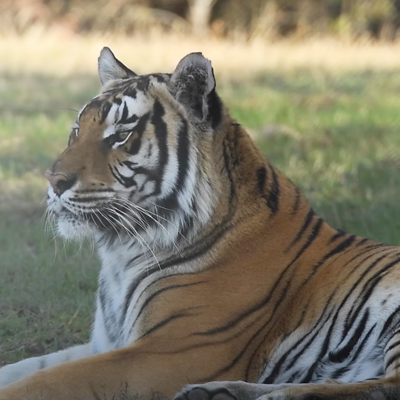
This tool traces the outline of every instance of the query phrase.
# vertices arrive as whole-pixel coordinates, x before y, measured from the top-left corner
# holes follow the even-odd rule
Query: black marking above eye
[[[74,140],[75,140],[78,135],[79,128],[75,127],[73,128],[72,128],[68,141],[68,146],[70,146]]]

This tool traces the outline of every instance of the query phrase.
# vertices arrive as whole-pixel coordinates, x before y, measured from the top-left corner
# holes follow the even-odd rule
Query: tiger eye
[[[117,134],[118,138],[118,140],[122,141],[126,139],[128,137],[129,133],[128,131],[124,132],[121,132]]]

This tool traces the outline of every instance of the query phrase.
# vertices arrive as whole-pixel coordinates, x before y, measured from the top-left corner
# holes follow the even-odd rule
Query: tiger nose
[[[76,177],[67,177],[65,174],[61,173],[52,173],[51,171],[47,170],[45,173],[45,177],[47,178],[55,193],[59,196],[61,196],[64,192],[72,187],[76,181]]]

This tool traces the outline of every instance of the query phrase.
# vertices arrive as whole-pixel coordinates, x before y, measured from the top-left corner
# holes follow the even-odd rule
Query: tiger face
[[[50,184],[48,188],[48,210],[57,217],[57,225],[60,235],[66,238],[81,238],[88,235],[140,236],[140,232],[147,232],[152,226],[165,229],[165,222],[169,222],[167,235],[160,234],[159,240],[166,246],[170,240],[176,240],[178,233],[193,223],[206,224],[214,208],[218,183],[209,181],[213,174],[210,168],[213,162],[210,154],[195,149],[211,147],[215,130],[221,122],[222,105],[215,91],[215,82],[210,62],[199,53],[192,53],[181,60],[173,74],[137,75],[117,60],[109,48],[104,48],[99,59],[99,69],[102,91],[81,109],[71,131],[68,146],[46,173]]]

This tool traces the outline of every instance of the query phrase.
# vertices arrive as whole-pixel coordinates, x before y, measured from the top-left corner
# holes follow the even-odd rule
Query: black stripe
[[[351,358],[352,360],[357,361],[360,353],[363,350],[366,343],[373,332],[377,325],[375,323],[368,331],[359,345],[357,349],[354,353]]]
[[[256,173],[257,187],[259,193],[262,197],[266,196],[264,192],[267,174],[267,171],[265,167],[262,167],[258,169]]]
[[[300,257],[307,249],[316,239],[317,238],[323,224],[323,220],[322,219],[318,217],[318,219],[315,225],[314,226],[312,231],[308,237],[307,240],[300,250],[298,251],[296,255],[292,260],[289,265],[291,265],[300,258]]]
[[[393,323],[397,323],[397,319],[396,321],[394,321],[397,315],[400,314],[400,306],[398,306],[395,310],[395,311],[391,313],[391,314],[386,321],[384,325],[380,334],[379,339],[381,339],[387,332],[389,328],[392,328]]]
[[[272,175],[272,180],[270,189],[268,195],[267,204],[271,211],[274,216],[279,210],[279,202],[280,188],[278,178],[276,171],[274,167],[271,167]]]
[[[132,265],[136,260],[143,256],[143,254],[139,254],[137,255],[131,259],[130,259],[129,263],[125,266],[125,269],[129,269],[133,267],[135,267],[135,265]]]
[[[135,179],[134,180],[135,176],[134,174],[132,177],[126,177],[119,172],[118,168],[114,166],[111,170],[113,175],[121,184],[127,188],[137,187],[137,183]]]
[[[352,245],[356,238],[356,236],[352,235],[351,235],[328,253],[313,267],[313,273],[317,272],[320,266],[324,264],[328,259],[342,252],[347,249]]]
[[[370,241],[371,240],[367,238],[363,238],[356,246],[358,247],[364,245],[365,243]]]
[[[346,367],[342,367],[339,369],[334,371],[334,372],[331,377],[331,379],[338,379],[348,372],[349,372],[350,369],[349,366],[344,366]]]
[[[124,102],[123,112],[121,117],[119,121],[120,122],[121,122],[125,121],[128,117],[129,110],[128,109],[126,102]],[[137,118],[136,114],[135,117]]]
[[[333,243],[335,241],[339,238],[342,238],[340,237],[347,235],[345,234],[347,233],[342,230],[338,229],[336,234],[333,235],[330,240],[329,243]]]
[[[75,194],[90,193],[90,194],[95,193],[115,193],[115,190],[108,188],[106,189],[88,189],[74,190]]]
[[[127,115],[124,115],[123,113],[123,115],[120,121],[121,124],[131,124],[137,121],[140,118],[137,115],[133,114],[128,118],[127,119]],[[126,107],[126,103],[125,102],[124,109],[124,113],[125,111]]]
[[[223,153],[224,165],[226,173],[227,173],[230,186],[229,195],[229,202],[231,208],[236,193],[235,186],[235,185],[231,169],[230,162],[230,155],[228,150],[230,146],[230,142],[227,138],[223,143]]]
[[[72,202],[81,203],[92,202],[96,202],[96,203],[105,201],[109,202],[113,200],[108,197],[79,197],[75,196],[72,200]]]
[[[301,291],[308,283],[313,277],[319,269],[327,260],[335,255],[340,253],[349,248],[354,241],[356,237],[352,234],[351,236],[336,247],[328,253],[322,257],[322,259],[314,265],[312,271],[307,278],[302,284],[300,288]]]
[[[182,119],[181,124],[178,131],[178,146],[177,150],[178,166],[179,170],[178,177],[176,184],[176,192],[180,192],[184,185],[188,170],[189,164],[189,152],[190,146],[189,142],[188,129],[187,122]]]
[[[147,269],[137,276],[130,284],[127,291],[121,316],[121,321],[125,321],[127,311],[131,302],[134,293],[141,282],[144,279],[152,274],[156,271],[160,269],[159,268],[155,268],[153,267],[150,272],[149,269]],[[133,260],[133,259],[127,264],[126,268],[128,268],[128,266]]]
[[[389,359],[385,364],[385,368],[387,371],[388,367],[390,367],[394,362],[395,364],[395,362],[400,360],[400,353],[397,353],[395,354],[391,357]],[[400,364],[399,362],[398,365]]]
[[[134,139],[131,143],[129,149],[127,149],[127,152],[132,155],[134,155],[138,153],[140,149],[142,140],[143,134],[147,126],[150,114],[148,113],[147,113],[141,117],[140,118],[138,122],[134,128],[135,134],[136,134]]]
[[[211,121],[211,125],[213,129],[216,129],[220,123],[222,119],[222,104],[220,99],[215,90],[212,90],[208,96],[208,113],[207,118]]]
[[[360,338],[366,327],[368,321],[369,315],[369,310],[367,309],[359,323],[353,334],[344,347],[338,351],[332,352],[329,353],[329,360],[334,363],[342,363],[345,359],[349,357],[350,353],[353,349]]]
[[[274,313],[277,310],[282,303],[286,297],[290,287],[291,281],[291,279],[288,279],[284,287],[275,303],[274,309]]]
[[[400,346],[400,340],[397,340],[396,342],[392,344],[386,349],[385,353],[387,353],[394,348]]]
[[[124,185],[124,183],[122,179],[121,180],[120,175],[119,173],[115,173],[114,170],[115,167],[113,167],[109,164],[108,163],[108,167],[113,177],[122,185]]]
[[[172,192],[166,197],[159,201],[157,205],[159,205],[163,211],[168,210],[168,213],[175,210],[179,207],[178,195],[182,192],[187,174],[189,165],[189,142],[187,122],[182,119],[182,124],[178,131],[178,147],[177,151],[178,161],[178,175],[176,184]],[[169,217],[166,215],[161,215],[166,218]],[[161,210],[161,214],[164,212]]]
[[[307,214],[303,224],[296,236],[291,242],[285,250],[286,254],[292,247],[295,244],[300,240],[307,229],[311,223],[313,218],[315,214],[312,208],[311,207]]]
[[[154,293],[145,300],[140,309],[137,315],[136,320],[137,321],[145,309],[149,304],[151,302],[157,297],[161,294],[167,291],[177,289],[185,288],[195,286],[200,284],[207,283],[207,281],[200,281],[191,283],[183,284],[177,284],[165,287],[161,289]],[[148,291],[149,287],[147,287]]]
[[[137,91],[135,87],[131,84],[130,83],[128,87],[123,88],[124,84],[122,84],[120,88],[116,91],[116,95],[120,95],[120,93],[121,89],[124,96],[128,96],[134,99],[138,98],[137,97]]]
[[[167,165],[169,157],[167,141],[167,127],[166,123],[163,118],[165,112],[164,108],[160,102],[157,99],[154,104],[153,110],[153,114],[151,118],[151,122],[154,126],[156,139],[157,139],[159,149],[158,172],[158,180],[154,183],[156,184],[156,188],[153,195],[157,195],[161,193],[161,186],[166,165]]]
[[[300,189],[296,186],[295,187],[295,199],[293,207],[292,212],[291,211],[292,216],[296,214],[297,214],[300,205],[301,195]]]
[[[197,307],[192,307],[194,308],[190,308],[184,312],[182,312],[171,315],[158,323],[149,329],[138,338],[141,339],[146,336],[165,326],[175,320],[178,319],[186,317],[192,315],[191,313],[187,312],[188,311]]]
[[[99,110],[100,118],[100,124],[103,124],[107,117],[111,109],[112,105],[112,103],[108,101],[107,101],[105,102],[104,102]]]

